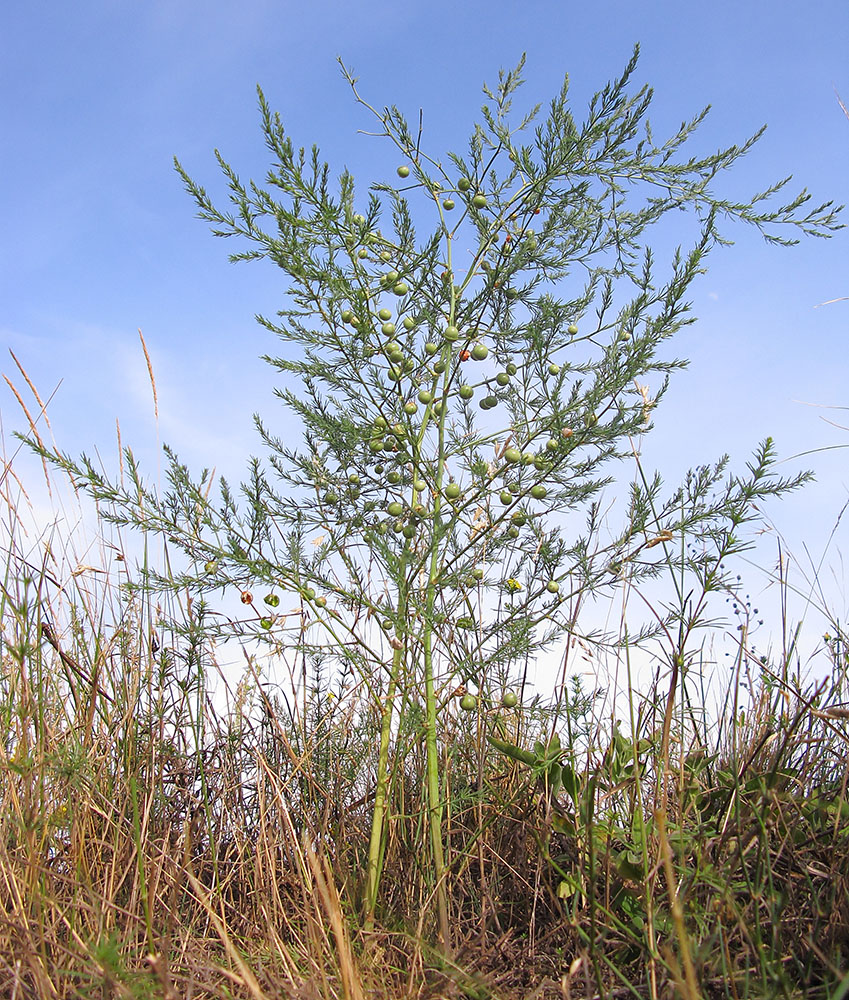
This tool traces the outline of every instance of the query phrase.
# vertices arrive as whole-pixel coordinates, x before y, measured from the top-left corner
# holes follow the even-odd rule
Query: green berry
[[[474,345],[470,353],[472,358],[477,361],[482,361],[488,356],[489,350],[486,345],[479,343]]]
[[[450,500],[454,500],[459,498],[461,491],[459,484],[450,481],[445,488],[445,496]]]
[[[480,209],[486,207],[487,203],[486,197],[482,194],[476,194],[472,199],[472,204],[475,208]]]
[[[474,390],[471,386],[467,385],[462,385],[459,390],[459,394],[460,398],[466,401],[470,400],[474,394]]]
[[[410,173],[410,168],[406,165],[400,165],[397,169],[397,175],[401,178],[407,178]]]

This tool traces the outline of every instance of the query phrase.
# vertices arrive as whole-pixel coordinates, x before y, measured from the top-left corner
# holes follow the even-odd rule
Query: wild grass
[[[849,703],[846,635],[833,623],[820,653],[819,680],[805,680],[792,634],[778,659],[753,656],[743,630],[716,717],[695,713],[686,699],[712,668],[707,654],[674,670],[656,654],[653,681],[615,714],[578,681],[568,680],[553,703],[527,697],[514,709],[482,701],[471,715],[446,702],[439,748],[445,792],[446,885],[454,943],[450,955],[438,949],[434,889],[427,857],[425,722],[410,691],[403,726],[392,734],[400,765],[391,776],[382,901],[373,926],[362,920],[380,721],[373,699],[352,677],[333,676],[300,648],[245,647],[242,670],[222,669],[205,608],[176,593],[171,607],[146,592],[143,576],[119,562],[107,573],[79,565],[72,538],[26,534],[12,462],[4,474],[0,776],[0,995],[17,998],[410,997],[843,997],[849,993]],[[625,676],[645,651],[623,642],[605,670]]]

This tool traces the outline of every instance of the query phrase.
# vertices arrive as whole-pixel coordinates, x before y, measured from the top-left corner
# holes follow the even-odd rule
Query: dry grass
[[[450,956],[437,950],[434,890],[426,852],[423,731],[412,711],[395,738],[405,767],[394,776],[381,905],[375,930],[366,933],[361,917],[379,720],[373,704],[356,684],[343,689],[283,649],[292,677],[303,676],[297,699],[265,682],[264,664],[252,655],[234,688],[218,672],[215,647],[197,607],[152,607],[144,590],[120,591],[111,575],[78,568],[68,541],[32,541],[22,529],[7,468],[0,676],[0,995],[18,998],[160,997],[165,998],[560,997],[841,997],[849,991],[849,750],[846,637],[837,633],[826,647],[830,680],[805,687],[785,663],[740,663],[734,685],[748,674],[750,695],[730,690],[728,704],[738,704],[721,729],[701,729],[676,710],[662,731],[667,692],[660,671],[629,732],[595,716],[592,699],[558,712],[568,774],[560,790],[552,788],[544,752],[533,767],[497,751],[485,739],[494,709],[474,723],[447,708],[441,748],[446,796],[447,887],[454,938]],[[536,704],[518,714],[522,747],[549,739],[555,715]]]

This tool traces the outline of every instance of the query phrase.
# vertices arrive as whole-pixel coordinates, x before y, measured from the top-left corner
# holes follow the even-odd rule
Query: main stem
[[[451,953],[450,928],[447,897],[446,874],[442,838],[442,805],[440,791],[435,688],[434,683],[432,649],[432,630],[429,623],[432,617],[435,592],[435,587],[430,587],[427,604],[428,623],[425,628],[423,641],[425,681],[426,713],[426,759],[429,826],[436,884],[436,896],[440,938],[444,952]],[[431,563],[432,569],[439,560],[435,545]]]
[[[440,569],[441,513],[445,450],[445,421],[447,408],[443,405],[438,422],[438,457],[433,514],[431,548],[428,572],[425,624],[423,632],[423,647],[426,711],[426,771],[429,827],[434,868],[435,888],[440,940],[445,954],[450,955],[452,948],[448,905],[447,874],[444,858],[442,832],[443,811],[439,775],[439,751],[437,735],[437,707],[434,678],[432,639],[432,624]],[[452,244],[450,233],[447,238],[447,266],[452,288],[448,323],[454,324],[455,300],[451,254]],[[451,351],[451,345],[447,344],[443,352],[443,360],[447,361]],[[442,389],[447,390],[450,366],[447,366]]]
[[[365,931],[372,931],[374,924],[374,918],[384,857],[386,832],[385,827],[389,780],[388,760],[394,709],[394,700],[403,652],[403,647],[394,649],[388,689],[382,707],[382,714],[374,809],[372,819],[369,848],[366,896]],[[399,605],[399,623],[406,619],[406,598],[402,589]]]

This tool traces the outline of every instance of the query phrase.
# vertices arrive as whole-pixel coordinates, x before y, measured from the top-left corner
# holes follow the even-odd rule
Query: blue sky
[[[702,152],[743,140],[765,123],[770,128],[727,184],[726,193],[744,196],[789,173],[818,200],[849,201],[849,127],[834,92],[849,100],[849,8],[843,0],[801,4],[720,0],[714,4],[594,2],[355,3],[192,0],[4,4],[0,17],[0,201],[0,346],[13,350],[44,397],[57,390],[49,408],[55,440],[64,451],[98,451],[109,469],[116,469],[115,424],[155,475],[158,440],[169,442],[194,468],[209,465],[238,478],[246,454],[257,449],[251,413],[287,420],[270,393],[274,380],[258,357],[275,345],[252,317],[280,306],[280,279],[271,265],[229,265],[224,244],[208,235],[172,168],[173,155],[214,194],[223,191],[212,151],[217,146],[243,177],[263,178],[268,164],[255,106],[258,82],[299,146],[317,143],[336,173],[345,165],[366,183],[386,176],[395,159],[378,141],[356,134],[370,123],[356,106],[335,62],[339,55],[359,77],[361,93],[376,104],[395,103],[413,118],[423,108],[426,145],[435,153],[462,147],[481,101],[480,85],[527,52],[525,102],[548,101],[568,71],[578,116],[592,93],[623,69],[636,41],[643,50],[636,78],[656,89],[651,121],[661,135],[709,103],[714,108],[695,145]],[[699,323],[684,333],[676,351],[692,360],[669,394],[643,456],[670,474],[729,451],[739,466],[767,433],[786,457],[810,448],[849,443],[849,433],[824,422],[849,423],[849,413],[819,407],[847,405],[849,302],[817,305],[849,293],[847,232],[785,251],[767,246],[753,233],[737,229],[736,245],[718,254],[692,295]],[[820,553],[849,490],[846,451],[824,451],[805,460],[821,478],[817,486],[769,512],[799,550]],[[138,328],[144,333],[157,379],[160,423],[156,426]],[[0,398],[4,435],[23,425],[17,405],[4,384]],[[4,349],[0,368],[23,390],[23,381]]]

